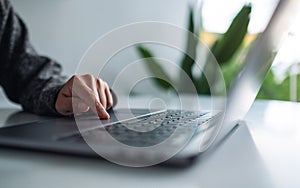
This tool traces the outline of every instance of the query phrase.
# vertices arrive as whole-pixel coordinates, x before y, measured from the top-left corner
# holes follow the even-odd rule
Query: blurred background
[[[40,54],[48,56],[56,60],[63,65],[64,74],[69,75],[73,75],[80,60],[87,48],[98,38],[104,34],[118,27],[136,22],[149,21],[160,21],[176,25],[183,28],[187,28],[189,11],[188,7],[192,4],[196,5],[195,0],[182,0],[178,1],[170,0],[154,0],[150,1],[132,0],[121,1],[117,0],[45,0],[11,0],[17,13],[23,18],[29,29],[30,37],[31,41],[35,48]],[[264,28],[271,15],[278,0],[233,0],[229,1],[215,0],[205,0],[202,9],[200,10],[202,19],[201,40],[210,45],[223,33],[227,30],[233,18],[245,3],[252,2],[252,11],[247,35],[245,38],[245,43],[241,50],[251,44],[251,43]],[[276,61],[274,70],[267,77],[259,98],[265,99],[288,100],[299,101],[298,70],[297,47],[295,43],[297,36],[295,31],[288,35],[292,38],[286,46],[285,52]],[[109,80],[113,80],[113,78],[118,72],[118,66],[121,67],[140,58],[136,50],[133,48],[125,51],[112,60],[116,67],[100,77]],[[178,51],[162,48],[152,48],[156,55],[163,57],[171,61],[177,62],[182,55]],[[144,93],[150,93],[157,89],[153,83],[150,87],[147,82],[142,88]],[[244,53],[240,53],[231,61],[240,61],[243,57]],[[6,100],[2,90],[0,90],[0,100]],[[141,71],[147,73],[146,69],[136,71]],[[124,91],[128,89],[124,84]],[[285,58],[287,53],[289,58]],[[133,77],[128,77],[129,81]]]

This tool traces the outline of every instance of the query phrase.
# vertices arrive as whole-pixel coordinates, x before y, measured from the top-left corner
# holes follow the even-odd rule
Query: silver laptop
[[[110,110],[111,120],[96,120],[91,116],[80,116],[80,118],[60,118],[31,123],[27,123],[15,126],[5,127],[0,129],[0,145],[10,147],[52,152],[104,158],[110,161],[121,165],[139,167],[160,164],[170,164],[181,165],[191,164],[194,159],[213,145],[220,142],[223,139],[238,125],[252,105],[264,79],[270,68],[276,52],[280,45],[281,39],[291,24],[292,18],[293,8],[299,5],[298,0],[280,0],[268,25],[263,33],[258,38],[249,52],[242,69],[236,77],[230,90],[227,99],[226,108],[220,111],[200,111],[166,110],[151,112],[147,109],[116,109]],[[78,123],[86,125],[84,129],[76,127]]]

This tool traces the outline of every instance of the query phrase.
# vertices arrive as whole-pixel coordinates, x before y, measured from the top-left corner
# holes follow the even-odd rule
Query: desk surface
[[[180,168],[152,167],[146,168],[130,168],[118,166],[101,160],[54,154],[25,151],[4,148],[0,148],[0,183],[2,188],[19,187],[70,187],[74,188],[79,187],[141,187],[145,188],[156,187],[185,187],[189,188],[236,187],[261,187],[265,188],[272,187],[287,187],[291,188],[300,186],[299,172],[300,168],[300,104],[288,102],[270,101],[256,101],[245,119],[248,125],[241,127],[230,137],[223,142],[220,146],[213,148],[198,158],[197,162],[192,166],[184,169]],[[11,125],[16,122],[29,121],[44,118],[25,113],[21,118],[10,116],[20,109],[15,106],[0,100],[0,126]],[[144,103],[145,99],[138,99],[133,103],[138,107]],[[207,99],[202,99],[203,104],[207,103]],[[119,100],[119,106],[124,105]]]

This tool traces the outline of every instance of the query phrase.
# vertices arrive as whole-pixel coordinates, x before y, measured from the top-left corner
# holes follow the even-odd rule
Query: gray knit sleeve
[[[55,107],[56,96],[66,81],[65,77],[61,76],[61,66],[53,60],[39,55],[34,50],[29,42],[27,28],[23,22],[14,11],[13,8],[8,0],[0,0],[0,84],[3,88],[8,98],[13,102],[21,104],[24,110],[38,114],[47,115],[57,114]]]

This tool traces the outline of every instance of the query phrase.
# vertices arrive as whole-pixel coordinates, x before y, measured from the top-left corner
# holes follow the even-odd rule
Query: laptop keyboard
[[[103,134],[105,131],[116,140],[124,144],[129,146],[140,147],[146,147],[155,145],[160,143],[168,139],[174,139],[174,145],[180,140],[190,139],[193,135],[198,127],[212,118],[213,117],[207,116],[207,112],[203,113],[191,111],[171,110],[166,111],[141,117],[122,121],[111,124],[107,126],[97,128],[80,133],[75,134],[64,137],[59,139],[61,141],[74,142],[79,143],[85,142],[83,137],[89,140],[95,140],[99,143],[105,143],[105,137],[107,137],[107,134]]]

